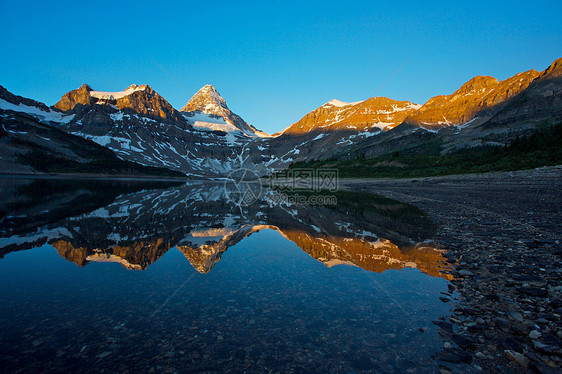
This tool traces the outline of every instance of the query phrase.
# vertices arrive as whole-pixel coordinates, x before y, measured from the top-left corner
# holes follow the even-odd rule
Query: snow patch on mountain
[[[318,140],[328,135],[329,134],[323,133],[316,136],[316,137],[311,140],[313,141]]]
[[[116,112],[118,113],[114,113],[110,114],[111,119],[114,121],[122,121],[123,119],[124,113],[121,111]]]
[[[422,107],[422,105],[413,103],[403,106],[393,105],[391,106],[391,110],[380,110],[375,112],[375,113],[380,114],[392,114],[398,112],[406,111],[411,110],[417,110]]]
[[[333,106],[338,107],[353,106],[361,103],[365,101],[349,102],[345,102],[335,99],[333,99],[322,106],[322,107]]]
[[[131,94],[137,91],[141,91],[146,89],[147,85],[143,85],[139,86],[135,84],[133,84],[124,91],[116,92],[92,91],[89,92],[91,96],[99,99],[110,100],[116,100],[122,98]]]
[[[394,123],[382,122],[378,122],[374,123],[369,126],[369,130],[373,128],[378,128],[382,130],[383,130],[388,127],[394,125]]]
[[[21,103],[16,105],[0,98],[0,109],[5,110],[9,110],[26,114],[31,115],[43,121],[65,123],[69,123],[75,116],[75,114],[65,115],[59,112],[51,110],[47,111],[44,111],[37,107],[25,105]]]
[[[43,239],[47,241],[63,237],[73,238],[73,234],[64,227],[49,229],[43,229],[36,232],[25,235],[14,235],[10,237],[0,238],[0,248],[3,248],[9,245],[17,244],[20,245],[24,243],[31,243]]]

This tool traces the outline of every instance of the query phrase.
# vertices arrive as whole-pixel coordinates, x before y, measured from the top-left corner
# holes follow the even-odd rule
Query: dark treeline
[[[373,158],[366,158],[362,157],[351,160],[335,160],[300,162],[293,164],[290,168],[317,168],[321,167],[338,168],[340,177],[388,177],[400,178],[487,172],[520,170],[552,165],[562,164],[562,123],[542,129],[537,129],[533,134],[526,136],[518,136],[509,144],[505,146],[487,146],[461,149],[455,152],[442,155],[430,154],[405,154],[397,152]]]

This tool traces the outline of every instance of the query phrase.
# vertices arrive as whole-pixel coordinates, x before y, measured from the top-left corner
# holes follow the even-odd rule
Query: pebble
[[[527,358],[522,354],[518,352],[511,350],[504,350],[504,353],[508,359],[509,359],[516,362],[525,368],[528,368],[529,364],[529,359]]]
[[[46,338],[37,338],[39,339],[35,339],[32,343],[33,347],[37,347],[44,343],[46,340]]]
[[[463,269],[458,271],[458,274],[464,277],[474,276],[472,275],[474,275],[472,271],[465,269]]]
[[[508,314],[510,318],[511,318],[517,321],[522,322],[524,320],[522,314],[518,312],[510,311]]]
[[[96,356],[97,358],[102,359],[107,357],[111,355],[112,353],[111,351],[107,351],[105,352],[104,352]]]

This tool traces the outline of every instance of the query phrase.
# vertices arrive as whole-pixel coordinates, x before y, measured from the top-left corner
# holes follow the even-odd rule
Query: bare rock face
[[[81,104],[87,106],[93,105],[95,101],[90,95],[90,91],[92,91],[92,88],[86,84],[83,84],[80,88],[71,91],[65,94],[61,99],[61,100],[54,105],[54,108],[58,109],[62,111],[69,111],[73,109],[77,104]]]
[[[62,240],[58,240],[51,244],[57,251],[59,255],[67,260],[76,264],[80,267],[86,266],[87,262],[88,251],[86,248],[78,246],[79,247],[75,247],[68,241]]]
[[[520,73],[501,81],[489,76],[475,76],[450,95],[441,95],[433,97],[422,106],[405,101],[397,101],[382,97],[351,103],[332,100],[311,112],[279,134],[283,137],[297,137],[320,132],[332,135],[336,132],[343,134],[357,132],[371,132],[378,127],[381,131],[381,135],[364,141],[370,143],[377,142],[379,137],[386,142],[386,133],[397,128],[390,133],[397,134],[404,130],[423,128],[433,131],[458,125],[468,125],[475,127],[474,136],[490,136],[486,128],[504,127],[511,123],[515,124],[517,131],[532,127],[541,121],[556,123],[562,121],[562,58],[555,61],[543,73],[532,70]]]
[[[374,97],[367,100],[358,102],[348,103],[337,100],[332,100],[306,115],[300,120],[283,131],[283,134],[292,135],[296,135],[318,130],[325,132],[335,131],[364,131],[376,129],[387,130],[391,129],[398,125],[409,115],[415,112],[421,106],[407,101],[398,101],[383,97]]]
[[[533,126],[540,123],[549,123],[553,124],[562,122],[562,58],[555,61],[545,70],[538,75],[521,93],[510,100],[484,125],[489,129],[505,126],[509,126],[512,128],[518,126]]]
[[[220,117],[224,119],[224,121],[234,126],[240,130],[250,135],[260,132],[229,109],[225,100],[212,85],[205,85],[193,96],[181,110],[183,112],[188,116],[193,116],[195,112],[199,112],[214,116]]]
[[[212,85],[205,85],[195,94],[181,110],[183,112],[189,112],[198,110],[208,114],[220,115],[225,113],[224,110],[229,110],[225,100]]]
[[[558,78],[562,76],[562,58],[559,58],[552,63],[541,75],[541,79],[548,78]]]
[[[479,116],[492,113],[500,109],[501,105],[509,99],[526,89],[533,80],[541,74],[534,70],[530,70],[499,82],[496,78],[485,76],[477,76],[468,81],[452,94],[433,97],[416,112],[407,118],[405,122],[428,128],[442,127],[465,123]]]
[[[136,89],[137,87],[142,89],[136,90],[132,93],[116,100],[115,105],[120,109],[129,108],[142,115],[158,117],[172,121],[177,121],[184,120],[180,113],[176,110],[161,96],[148,85],[139,86],[133,85],[126,90]]]

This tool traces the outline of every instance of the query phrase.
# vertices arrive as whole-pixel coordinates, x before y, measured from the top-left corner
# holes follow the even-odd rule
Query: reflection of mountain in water
[[[154,262],[170,249],[169,243],[165,243],[163,239],[158,239],[151,241],[138,241],[128,245],[115,244],[104,249],[81,246],[77,247],[73,246],[72,240],[66,240],[62,239],[52,242],[51,244],[61,256],[75,263],[80,266],[84,266],[89,262],[116,262],[120,263],[127,268],[140,270],[144,269],[149,265]]]
[[[164,189],[155,189],[155,185],[132,184],[103,186],[94,184],[93,190],[85,187],[91,184],[82,182],[77,188],[62,187],[56,190],[56,182],[50,181],[51,198],[39,199],[28,191],[35,190],[21,180],[4,201],[0,245],[0,255],[49,243],[66,259],[82,266],[90,262],[117,262],[130,269],[143,269],[157,260],[171,248],[177,247],[199,273],[208,273],[225,251],[256,231],[273,228],[312,257],[328,266],[347,264],[376,272],[407,267],[416,267],[429,275],[449,278],[441,253],[423,242],[432,236],[432,227],[422,212],[411,206],[373,195],[347,192],[337,192],[338,206],[291,205],[286,203],[275,204],[272,198],[275,192],[267,191],[258,202],[243,209],[228,202],[223,183],[196,182]]]

